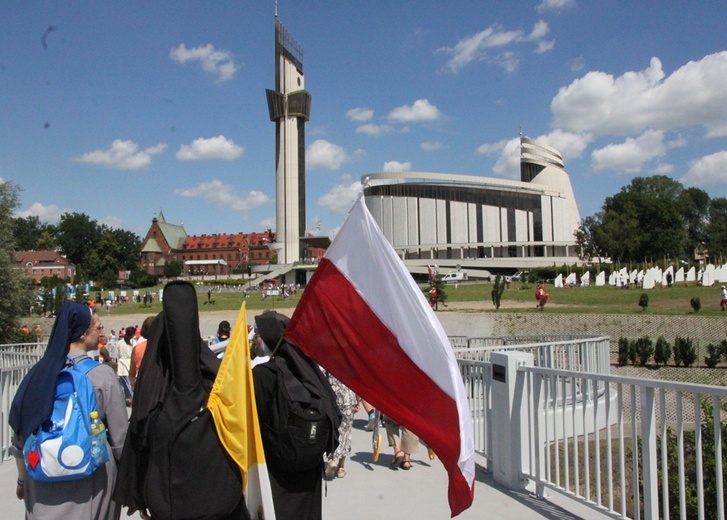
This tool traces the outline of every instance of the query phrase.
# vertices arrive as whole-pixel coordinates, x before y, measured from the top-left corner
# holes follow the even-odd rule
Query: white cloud
[[[342,176],[342,183],[332,187],[329,192],[323,195],[317,200],[317,204],[322,207],[326,208],[334,214],[339,215],[346,215],[351,206],[358,196],[362,189],[362,184],[358,181],[353,181],[349,174]]]
[[[435,121],[441,119],[442,114],[438,108],[430,103],[427,99],[418,99],[411,105],[403,105],[392,110],[388,115],[388,119],[396,122],[403,123],[430,121]]]
[[[502,148],[502,153],[493,167],[493,173],[498,177],[509,179],[520,180],[520,141],[518,137],[505,142]],[[504,142],[501,140],[499,144]]]
[[[477,153],[481,155],[490,155],[502,152],[505,147],[511,140],[502,140],[495,143],[488,143],[480,145],[476,150]]]
[[[576,0],[543,0],[537,7],[537,11],[552,10],[559,10],[576,6]]]
[[[143,150],[139,150],[139,146],[131,140],[126,141],[118,139],[113,141],[110,148],[106,150],[98,150],[84,154],[79,157],[74,157],[73,160],[85,163],[93,164],[113,169],[136,170],[148,167],[151,163],[151,156],[163,153],[166,149],[167,144],[160,144]]]
[[[358,134],[362,134],[372,136],[378,136],[387,134],[393,131],[394,129],[391,125],[385,125],[368,124],[357,127],[355,132]]]
[[[383,168],[383,172],[407,172],[412,170],[412,166],[410,161],[405,162],[393,161],[385,161]]]
[[[182,145],[176,154],[177,159],[186,160],[219,159],[233,160],[241,156],[244,152],[244,148],[227,139],[222,135],[206,139],[202,138],[195,139],[190,145]]]
[[[443,145],[439,142],[423,142],[420,144],[420,148],[424,151],[436,151],[442,149]]]
[[[687,174],[680,179],[681,183],[694,186],[717,185],[723,185],[727,179],[725,172],[725,164],[727,164],[727,151],[722,151],[705,156],[693,162]]]
[[[29,209],[25,211],[20,211],[16,213],[16,216],[20,218],[26,218],[32,216],[37,216],[40,221],[44,223],[55,223],[59,222],[62,215],[66,213],[72,213],[74,210],[67,208],[61,208],[54,204],[48,205],[44,205],[38,202],[34,202]]]
[[[582,55],[580,56],[575,58],[569,61],[569,67],[572,72],[577,72],[584,69],[585,67],[585,60]]]
[[[343,148],[323,139],[320,139],[313,142],[308,148],[306,152],[306,167],[311,170],[322,169],[337,170],[345,163],[351,160],[351,159]]]
[[[684,128],[699,125],[705,128],[707,137],[727,137],[727,89],[723,88],[727,80],[727,51],[723,51],[686,64],[666,77],[659,59],[655,57],[651,59],[649,67],[642,71],[628,71],[618,78],[604,72],[592,71],[560,90],[551,103],[553,126],[574,131],[585,131],[597,134],[624,134],[641,132],[647,129],[666,130]]]
[[[509,139],[494,143],[480,145],[475,152],[482,155],[493,155],[500,154],[493,168],[494,174],[499,177],[520,180],[520,138]],[[568,169],[567,160],[581,156],[593,139],[591,134],[577,134],[556,130],[550,133],[539,136],[533,139],[558,150],[566,163],[566,170]]]
[[[114,229],[123,229],[124,222],[122,218],[110,215],[108,215],[99,220],[99,223],[107,226]]]
[[[170,50],[170,58],[174,61],[183,64],[189,61],[200,61],[203,71],[216,75],[219,82],[231,80],[238,68],[234,62],[233,55],[228,51],[215,49],[213,45],[209,44],[188,49],[184,44],[180,44],[179,46]]]
[[[347,111],[346,115],[350,120],[358,122],[364,122],[369,121],[373,118],[374,112],[373,110],[365,108],[354,108]]]
[[[538,54],[542,54],[546,52],[550,51],[554,48],[555,44],[555,40],[539,40],[535,52]]]
[[[611,169],[618,172],[635,173],[642,171],[644,164],[650,160],[663,156],[666,152],[666,146],[664,142],[664,131],[649,130],[636,138],[628,138],[621,144],[611,144],[598,150],[593,151],[591,155],[593,171]]]
[[[259,227],[266,230],[269,229],[273,231],[276,231],[276,227],[277,223],[276,217],[272,216],[274,217],[269,217],[258,222]]]
[[[660,163],[655,169],[654,167],[653,173],[657,175],[668,175],[674,172],[675,168],[674,169],[674,165],[666,163]]]
[[[526,34],[521,30],[506,30],[496,24],[474,35],[461,40],[453,47],[443,48],[439,51],[451,56],[446,66],[450,72],[457,73],[472,62],[483,60],[493,63],[498,63],[505,66],[506,70],[514,70],[517,66],[517,61],[512,54],[504,54],[495,58],[490,58],[488,54],[490,49],[503,47],[524,42],[536,42],[538,52],[544,52],[553,48],[554,41],[540,43],[549,31],[548,23],[541,20],[535,24],[530,34]]]
[[[586,148],[593,140],[593,135],[586,133],[575,133],[565,132],[561,130],[554,130],[553,132],[537,137],[536,141],[549,145],[559,151],[565,161],[576,158],[581,157]]]
[[[174,194],[187,198],[200,198],[216,206],[226,207],[238,211],[244,211],[257,208],[269,202],[269,197],[264,193],[257,191],[243,192],[237,193],[234,187],[224,183],[218,179],[214,179],[207,183],[202,183],[192,188],[180,189],[175,190]]]

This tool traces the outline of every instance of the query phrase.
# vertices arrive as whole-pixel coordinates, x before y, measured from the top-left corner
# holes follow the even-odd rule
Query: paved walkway
[[[359,412],[354,422],[352,457],[346,461],[347,476],[324,483],[323,518],[327,520],[370,520],[374,518],[400,518],[447,519],[451,517],[447,499],[447,475],[439,460],[429,461],[426,448],[420,447],[419,453],[412,456],[412,469],[408,471],[388,469],[392,456],[391,449],[385,446],[377,463],[373,463],[371,453],[371,434],[362,430],[365,423],[363,412]],[[513,492],[494,484],[491,475],[482,470],[483,459],[478,457],[474,504],[456,518],[463,520],[490,518],[504,518],[508,520],[541,519],[556,520],[606,517],[589,508],[557,494],[545,500],[537,499],[527,491]],[[24,514],[23,503],[14,497],[16,473],[15,463],[11,460],[0,463],[0,517],[4,519],[22,519]],[[129,518],[123,512],[121,518]]]

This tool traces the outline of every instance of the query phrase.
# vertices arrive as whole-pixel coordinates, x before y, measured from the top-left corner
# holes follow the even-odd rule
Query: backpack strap
[[[73,369],[74,369],[85,375],[92,369],[100,364],[88,357],[86,357],[78,361],[68,356],[67,359],[71,364]]]

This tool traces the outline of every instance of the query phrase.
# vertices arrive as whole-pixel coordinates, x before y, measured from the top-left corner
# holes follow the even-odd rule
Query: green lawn
[[[727,316],[727,311],[723,312],[720,307],[721,293],[721,285],[717,284],[711,287],[697,287],[692,284],[688,287],[674,284],[671,288],[656,287],[649,290],[633,289],[622,289],[610,286],[567,288],[556,288],[551,285],[546,286],[546,290],[551,296],[546,308],[552,312],[556,311],[564,313],[635,314],[683,315],[696,314],[689,303],[694,296],[700,298],[701,304],[700,316]],[[448,302],[485,300],[491,302],[492,284],[468,284],[458,284],[457,290],[451,284],[446,287]],[[501,302],[518,302],[531,303],[535,309],[534,293],[537,286],[513,281],[503,294]],[[646,293],[649,298],[649,305],[644,312],[638,305],[640,295]],[[507,311],[501,308],[498,312]],[[490,312],[494,312],[494,306]]]
[[[239,310],[243,301],[244,297],[242,292],[225,290],[212,293],[212,303],[208,303],[207,292],[198,292],[198,303],[200,312],[215,311]],[[301,290],[289,300],[284,300],[280,297],[267,297],[262,301],[258,291],[253,291],[247,301],[247,308],[251,310],[294,308],[302,295]],[[140,303],[130,302],[112,308],[112,315],[123,315],[144,313],[155,314],[162,311],[162,304],[156,298],[153,304],[147,305]],[[154,293],[164,287],[160,285],[151,289]],[[100,311],[103,315],[104,311],[101,307]]]
[[[718,316],[727,316],[727,312],[721,311],[719,304],[721,297],[719,284],[709,287],[685,286],[681,284],[668,288],[657,287],[651,290],[621,289],[609,286],[598,287],[594,286],[569,289],[557,289],[552,286],[545,286],[551,297],[547,307],[550,312],[604,314],[642,314]],[[453,284],[446,285],[447,302],[474,302],[481,301],[490,303],[482,312],[508,312],[506,308],[495,311],[491,303],[492,283],[460,283],[456,289]],[[215,291],[212,296],[214,303],[208,305],[206,291],[199,293],[199,312],[240,309],[243,298],[242,292]],[[261,300],[259,292],[253,292],[247,300],[247,308],[253,310],[294,308],[302,295],[300,291],[289,300],[284,301],[280,298],[271,297]],[[535,312],[534,285],[517,282],[512,282],[502,295],[503,308],[507,302],[520,302],[532,305]],[[151,306],[135,303],[128,303],[113,309],[113,315],[145,313],[153,314],[161,311],[161,303],[155,301]],[[649,307],[644,311],[637,305],[642,292],[649,296]],[[690,299],[699,296],[702,306],[698,314],[691,308]],[[154,292],[163,286],[153,288]]]

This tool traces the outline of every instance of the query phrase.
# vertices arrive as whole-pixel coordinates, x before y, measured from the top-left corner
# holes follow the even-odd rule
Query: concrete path
[[[412,469],[408,471],[388,469],[393,456],[391,448],[384,446],[378,462],[373,464],[371,452],[371,433],[364,432],[365,414],[360,411],[354,422],[351,458],[346,461],[347,476],[324,483],[323,518],[327,520],[370,520],[374,518],[388,518],[447,519],[451,516],[447,499],[447,474],[438,459],[430,461],[425,447],[421,446],[419,452],[412,456]],[[483,470],[484,461],[481,457],[477,459],[477,473],[474,504],[456,518],[463,520],[480,520],[484,518],[500,518],[509,520],[528,519],[546,519],[550,520],[608,518],[591,509],[560,495],[554,495],[545,500],[536,498],[529,491],[513,492],[493,483],[491,475]],[[23,519],[24,505],[14,496],[16,473],[15,463],[11,460],[0,463],[0,519]],[[123,512],[121,518],[129,518]],[[139,518],[138,513],[130,518]]]

